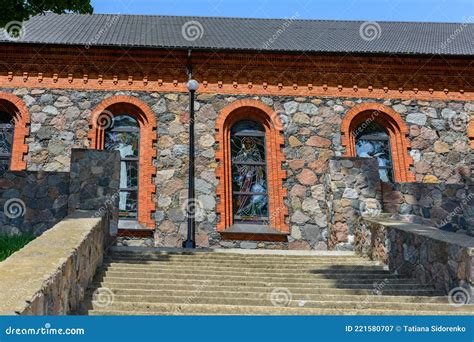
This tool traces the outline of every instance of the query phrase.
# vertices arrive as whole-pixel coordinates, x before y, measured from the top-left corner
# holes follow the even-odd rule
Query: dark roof
[[[99,14],[89,15],[67,14],[61,15],[47,14],[34,17],[24,24],[24,33],[19,42],[26,43],[72,45],[145,47],[160,48],[238,50],[303,52],[409,54],[474,55],[474,24],[402,22],[382,22],[270,19],[260,19],[204,17]],[[0,41],[7,41],[5,32],[0,32]],[[183,31],[188,26],[188,39],[184,38]],[[197,35],[198,39],[193,40],[193,32]],[[192,31],[193,25],[196,30]]]

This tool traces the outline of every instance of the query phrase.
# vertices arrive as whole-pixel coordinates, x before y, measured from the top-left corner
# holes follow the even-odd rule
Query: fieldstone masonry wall
[[[354,235],[360,217],[365,216],[377,216],[382,212],[381,189],[381,183],[379,178],[377,161],[373,159],[355,158],[339,158],[329,160],[329,171],[326,176],[327,190],[327,202],[329,205],[329,234],[328,245],[330,249],[353,249],[354,245]]]
[[[67,215],[68,211],[67,205],[69,193],[69,173],[63,172],[50,172],[20,171],[18,172],[7,172],[0,177],[0,206],[3,210],[0,211],[0,234],[15,235],[22,233],[30,234],[37,236],[54,225]]]
[[[268,248],[326,249],[328,234],[328,216],[324,181],[330,158],[345,154],[341,142],[341,120],[349,109],[360,103],[376,101],[397,111],[410,127],[411,154],[414,159],[414,171],[417,181],[459,183],[462,178],[461,173],[471,173],[468,156],[472,153],[463,117],[473,115],[474,103],[458,101],[380,100],[360,98],[335,98],[313,97],[229,95],[198,93],[196,100],[196,194],[200,204],[200,212],[196,215],[198,246]],[[89,148],[87,136],[92,110],[107,97],[118,95],[127,95],[136,97],[151,107],[157,119],[157,133],[156,184],[155,243],[159,246],[180,246],[186,231],[185,203],[187,194],[188,106],[188,95],[179,93],[164,93],[60,90],[56,89],[5,89],[1,91],[12,92],[23,99],[31,115],[31,133],[27,140],[29,151],[26,159],[28,170],[69,171],[70,154],[71,148]],[[288,243],[271,243],[242,241],[222,241],[215,228],[219,219],[216,213],[216,170],[214,130],[216,117],[221,110],[234,101],[247,98],[256,99],[271,107],[279,115],[283,115],[288,123],[284,130],[285,143],[283,150],[286,157],[283,167],[288,173],[283,185],[289,193],[285,203],[289,209],[288,223],[291,230]]]
[[[406,219],[415,222],[429,224],[447,231],[456,231],[465,232],[474,237],[474,182],[467,180],[461,184],[434,184],[412,183],[395,184],[387,187],[384,196],[384,207],[386,212],[399,214]]]
[[[7,172],[0,177],[0,208],[4,208],[0,212],[0,234],[16,235],[22,233],[26,233],[38,236],[68,215],[79,209],[94,210],[97,217],[106,215],[110,221],[112,232],[116,231],[118,216],[119,160],[118,152],[109,152],[85,149],[79,150],[74,149],[71,153],[71,172],[22,171],[18,172]]]

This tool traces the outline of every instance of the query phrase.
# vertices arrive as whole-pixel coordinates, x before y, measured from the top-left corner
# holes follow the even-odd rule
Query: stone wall
[[[447,294],[452,290],[461,291],[465,290],[472,297],[474,286],[474,241],[463,234],[450,232],[444,232],[434,227],[391,220],[380,217],[375,219],[363,219],[358,229],[356,241],[356,250],[358,254],[388,264],[389,268],[392,273],[416,279],[423,284],[431,285],[440,290],[444,290]]]
[[[410,183],[396,184],[385,187],[384,196],[384,207],[386,212],[399,214],[406,219],[416,222],[423,222],[447,231],[463,231],[468,233],[469,235],[474,236],[474,183],[470,182],[460,184],[445,184],[441,183],[437,184]]]
[[[118,216],[118,197],[120,164],[118,152],[113,152],[84,149],[73,149],[71,153],[71,161],[70,172],[25,171],[4,173],[0,179],[0,234],[16,235],[22,233],[32,234],[37,237],[65,217],[69,213],[73,213],[76,209],[95,210],[98,216],[108,213],[111,224],[111,230],[116,232]]]
[[[113,236],[117,232],[118,220],[118,214],[120,170],[120,156],[118,151],[104,151],[85,149],[73,149],[71,157],[70,180],[70,194],[68,204],[68,211],[71,213],[78,209],[87,210],[96,210],[96,217],[107,214],[110,225],[110,231]]]
[[[5,172],[0,179],[0,223],[0,234],[15,235],[22,233],[38,236],[46,230],[58,222],[68,214],[69,180],[70,182],[69,173],[64,172],[22,171],[20,172]]]
[[[473,112],[473,104],[459,101],[378,100],[359,98],[328,98],[318,97],[262,96],[207,94],[198,94],[196,101],[196,194],[202,209],[197,218],[198,246],[241,247],[241,241],[222,241],[215,228],[219,218],[216,214],[216,170],[214,130],[217,114],[225,107],[238,99],[251,98],[261,101],[289,120],[284,131],[285,144],[283,148],[286,160],[283,166],[288,173],[284,185],[289,194],[285,202],[289,209],[288,223],[291,230],[288,243],[242,242],[244,248],[271,248],[326,249],[328,220],[325,205],[324,175],[328,172],[328,159],[344,154],[341,144],[341,120],[349,109],[360,103],[376,101],[396,110],[410,126],[411,153],[415,161],[414,170],[417,180],[457,183],[461,178],[460,174],[468,169],[467,157],[471,152],[463,118]],[[162,93],[29,89],[1,89],[14,93],[23,99],[31,113],[31,134],[27,140],[29,147],[27,158],[28,170],[68,171],[71,148],[85,148],[89,146],[87,135],[91,111],[106,98],[115,95],[128,95],[136,97],[150,106],[157,119],[157,157],[154,162],[157,167],[156,178],[156,210],[154,217],[158,228],[155,235],[155,241],[158,246],[180,246],[186,231],[186,219],[184,207],[186,202],[188,133],[187,114],[188,94]]]
[[[97,267],[101,265],[108,234],[108,221],[106,217],[96,217],[95,211],[77,211],[57,224],[52,228],[0,263],[0,315],[63,315],[68,314],[78,308],[84,297],[85,292],[95,273]]]
[[[329,232],[328,247],[335,250],[342,249],[353,249],[354,236],[356,227],[361,216],[377,216],[382,212],[381,193],[381,184],[378,171],[378,165],[376,160],[365,158],[347,158],[337,157],[329,161],[329,168],[326,178],[326,189],[329,217]]]

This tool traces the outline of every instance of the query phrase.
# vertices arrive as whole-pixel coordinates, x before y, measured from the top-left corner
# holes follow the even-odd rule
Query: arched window
[[[381,178],[384,181],[393,181],[401,183],[408,182],[414,182],[415,178],[410,168],[413,164],[413,159],[409,154],[410,142],[407,136],[409,132],[408,127],[399,114],[391,108],[378,103],[362,103],[352,108],[348,111],[343,119],[341,126],[342,139],[342,145],[346,150],[346,156],[350,157],[363,156],[367,157],[369,156],[376,157],[379,162]]]
[[[105,150],[116,150],[120,152],[121,161],[120,172],[119,216],[122,219],[132,219],[136,220],[138,217],[138,190],[140,135],[140,130],[137,121],[132,117],[125,114],[114,116],[113,126],[109,128],[105,131]]]
[[[286,177],[286,172],[281,168],[284,157],[281,147],[284,143],[284,139],[281,133],[283,128],[278,116],[271,108],[256,100],[245,99],[236,101],[224,108],[216,120],[216,141],[218,148],[216,155],[218,166],[216,170],[216,175],[219,181],[216,192],[219,199],[216,210],[219,216],[217,230],[224,239],[284,241],[290,230],[286,221],[288,209],[284,201],[287,191],[283,186],[283,181]]]
[[[368,124],[359,126],[356,132],[356,153],[358,157],[375,158],[377,159],[379,167],[379,174],[382,182],[394,182],[392,159],[391,154],[390,139],[386,129],[375,121]]]
[[[266,162],[265,135],[265,131],[261,124],[248,120],[238,122],[231,127],[231,152],[232,174],[233,210],[234,223],[244,222],[263,223],[268,224],[268,192]]]
[[[96,107],[91,116],[89,136],[90,142],[90,147],[96,149],[119,150],[121,158],[121,167],[119,208],[120,212],[119,229],[129,230],[136,229],[155,229],[155,224],[153,213],[157,210],[153,199],[157,189],[152,179],[156,173],[156,167],[153,162],[156,157],[156,148],[155,143],[157,138],[156,127],[156,120],[153,112],[148,105],[135,97],[124,95],[116,95],[106,99]]]
[[[8,113],[0,111],[0,174],[10,170],[10,166],[12,154],[12,150],[14,131],[14,124],[13,117]]]

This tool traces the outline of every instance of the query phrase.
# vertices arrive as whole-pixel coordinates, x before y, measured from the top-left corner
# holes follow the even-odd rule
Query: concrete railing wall
[[[104,249],[108,239],[108,222],[107,215],[96,217],[96,211],[76,211],[5,260],[0,263],[0,315],[65,315],[75,310],[83,299],[86,290],[103,258]]]

